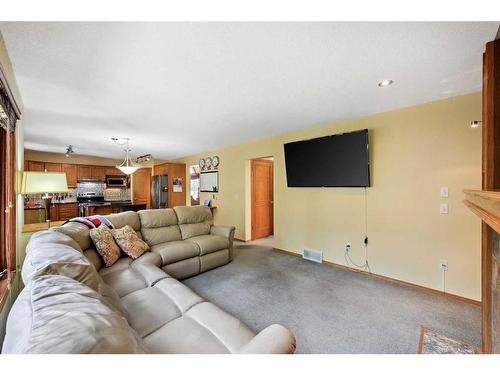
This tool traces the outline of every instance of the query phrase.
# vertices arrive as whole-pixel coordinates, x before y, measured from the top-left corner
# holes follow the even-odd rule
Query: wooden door
[[[44,166],[46,171],[49,172],[61,172],[61,164],[59,163],[52,163],[46,162]]]
[[[61,171],[66,174],[67,184],[69,188],[76,188],[77,184],[78,169],[77,165],[73,164],[62,164],[61,167]]]
[[[104,180],[106,176],[106,167],[98,166],[93,166],[92,169],[92,178],[102,180]]]
[[[132,198],[135,204],[145,204],[148,209],[150,208],[150,196],[151,176],[152,172],[151,168],[139,168],[132,176]]]
[[[273,233],[273,161],[262,159],[256,159],[251,161],[251,203],[252,225],[252,239],[256,239],[272,235]]]
[[[78,165],[78,179],[88,179],[92,178],[92,167],[87,165]]]
[[[38,171],[43,172],[45,169],[45,163],[41,162],[33,161],[29,161],[28,163],[28,167],[29,171]]]

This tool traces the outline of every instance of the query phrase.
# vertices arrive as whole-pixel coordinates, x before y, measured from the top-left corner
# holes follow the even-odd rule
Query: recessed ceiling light
[[[393,82],[393,80],[383,80],[377,84],[379,85],[377,86],[382,87],[386,87],[392,84]]]

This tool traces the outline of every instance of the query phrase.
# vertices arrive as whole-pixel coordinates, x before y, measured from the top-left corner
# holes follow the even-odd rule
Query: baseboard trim
[[[329,266],[346,270],[353,272],[360,273],[367,276],[382,280],[388,281],[396,284],[405,286],[413,288],[422,291],[426,292],[467,303],[478,306],[480,306],[481,302],[476,300],[445,292],[416,284],[385,276],[373,273],[347,266],[343,265],[333,262],[323,260],[323,264],[325,264]],[[301,254],[277,248],[273,248],[274,251],[281,252],[293,256],[302,257]]]
[[[250,242],[249,241],[240,239],[235,237],[234,240],[246,243],[246,242]]]

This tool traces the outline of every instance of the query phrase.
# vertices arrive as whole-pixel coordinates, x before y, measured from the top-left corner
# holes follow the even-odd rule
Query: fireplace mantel
[[[500,245],[500,191],[464,190],[465,198],[464,202],[469,208],[473,212],[480,217],[483,223],[482,252],[482,317],[483,351],[487,353],[500,353]]]
[[[465,190],[464,189],[465,197],[464,203],[489,226],[498,233],[500,234],[500,191]]]

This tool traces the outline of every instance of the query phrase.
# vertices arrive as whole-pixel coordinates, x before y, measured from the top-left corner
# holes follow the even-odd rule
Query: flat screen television
[[[288,187],[370,187],[368,129],[358,131],[339,134],[284,144],[287,183]]]

